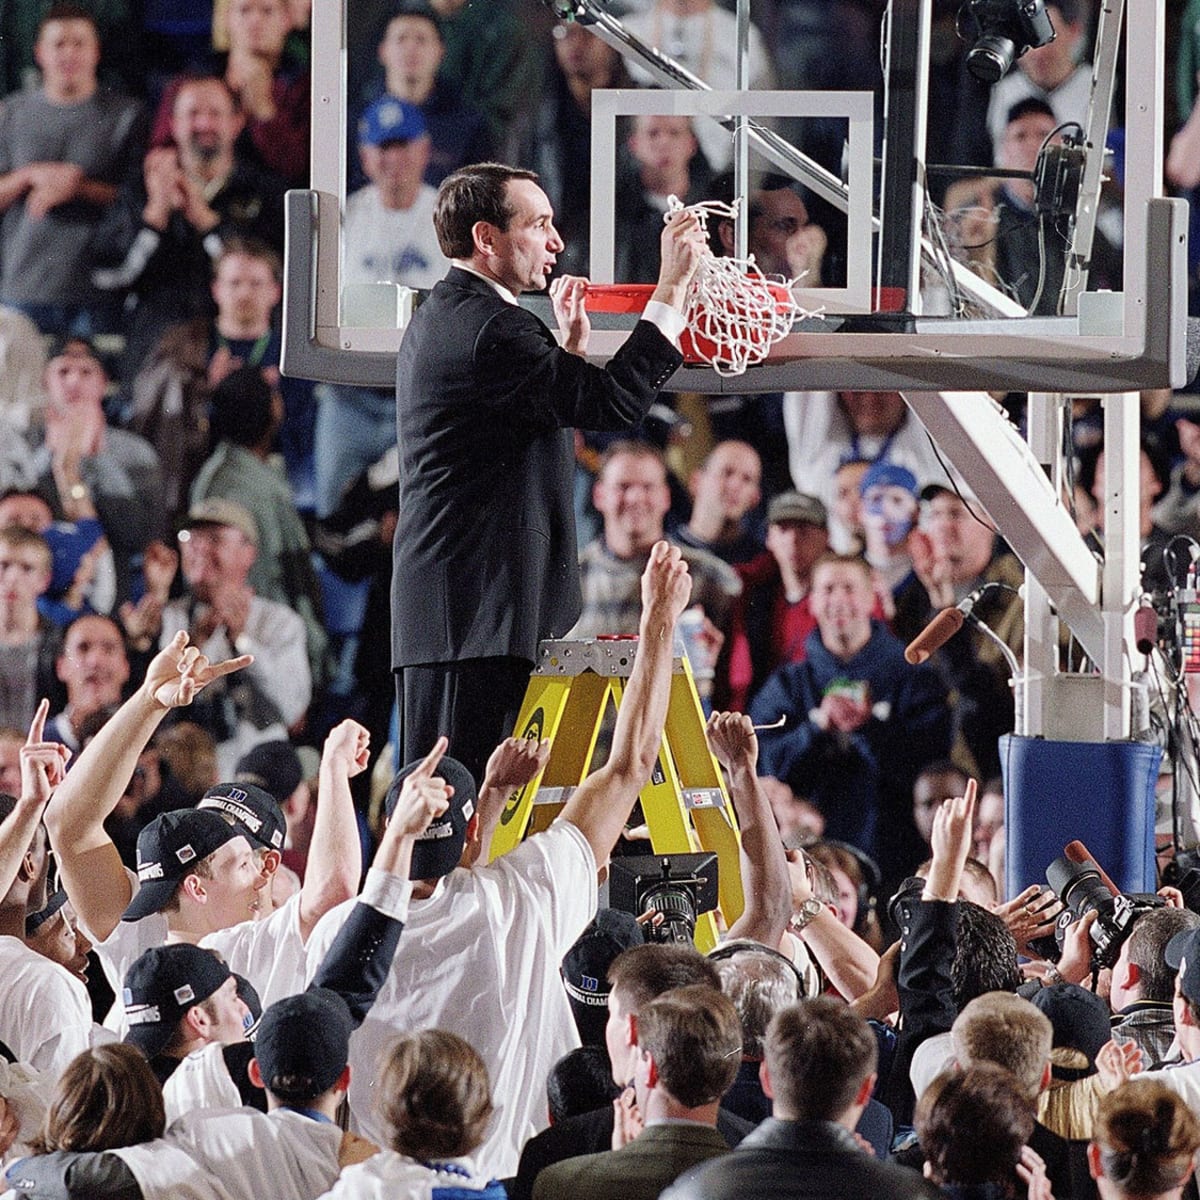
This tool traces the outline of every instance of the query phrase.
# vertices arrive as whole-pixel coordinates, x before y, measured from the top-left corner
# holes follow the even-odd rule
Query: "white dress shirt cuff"
[[[660,301],[650,300],[646,304],[642,314],[642,318],[655,325],[672,344],[678,348],[680,336],[687,326],[685,316],[673,307]]]
[[[403,879],[382,870],[372,867],[368,871],[359,899],[363,903],[367,904],[385,915],[402,922],[407,920],[412,887],[411,881]]]

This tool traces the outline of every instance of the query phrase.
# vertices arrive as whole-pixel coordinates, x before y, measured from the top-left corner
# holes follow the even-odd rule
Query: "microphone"
[[[904,653],[906,661],[911,664],[917,665],[925,662],[960,630],[964,623],[966,614],[973,605],[973,597],[967,597],[960,605],[941,610],[930,622],[907,646]]]
[[[1079,840],[1073,840],[1064,847],[1064,856],[1069,860],[1077,864],[1087,864],[1095,868],[1102,883],[1114,897],[1121,894],[1120,890],[1106,873],[1092,857],[1083,842]]]
[[[1135,645],[1138,652],[1147,655],[1151,653],[1157,641],[1158,619],[1155,609],[1150,604],[1143,604],[1134,612],[1133,623]]]

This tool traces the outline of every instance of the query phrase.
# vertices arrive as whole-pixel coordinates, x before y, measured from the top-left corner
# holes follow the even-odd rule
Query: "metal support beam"
[[[885,77],[887,82],[879,208],[881,226],[879,236],[876,278],[879,289],[897,289],[903,296],[902,308],[908,312],[920,312],[920,240],[924,193],[923,167],[925,155],[931,0],[892,0],[887,15]]]
[[[1097,660],[1104,682],[1104,732],[1107,739],[1127,738],[1130,732],[1130,648],[1134,645],[1133,616],[1140,590],[1140,532],[1138,527],[1140,507],[1140,398],[1137,392],[1104,396],[1104,559],[1101,613],[1104,629],[1104,655]]]
[[[1066,621],[1088,654],[1097,662],[1104,661],[1104,627],[1096,608],[1100,599],[1100,568],[1043,470],[998,405],[985,393],[904,391],[904,397],[951,463],[968,481],[980,504],[1025,566],[1045,589],[1061,619]]]

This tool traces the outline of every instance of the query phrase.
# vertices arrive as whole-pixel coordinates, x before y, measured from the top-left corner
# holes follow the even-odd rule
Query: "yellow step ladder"
[[[568,798],[587,775],[610,701],[618,709],[637,653],[637,637],[623,637],[543,641],[517,721],[515,737],[551,740],[550,756],[541,774],[508,800],[494,835],[490,852],[493,859],[513,849],[529,833],[547,828]],[[677,650],[663,740],[652,776],[639,795],[654,855],[714,852],[718,860],[719,910],[727,928],[744,909],[739,863],[739,838],[736,820],[719,765],[707,746],[701,705],[688,659]],[[695,940],[702,952],[717,944],[717,922],[711,912],[698,919]]]

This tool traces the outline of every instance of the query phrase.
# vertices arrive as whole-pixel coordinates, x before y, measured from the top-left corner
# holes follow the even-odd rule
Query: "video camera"
[[[696,922],[700,914],[716,909],[718,902],[718,860],[714,853],[616,857],[611,860],[609,878],[609,906],[640,917],[648,913],[661,914],[662,921],[643,923],[643,934],[648,942],[690,942],[694,940]]]

